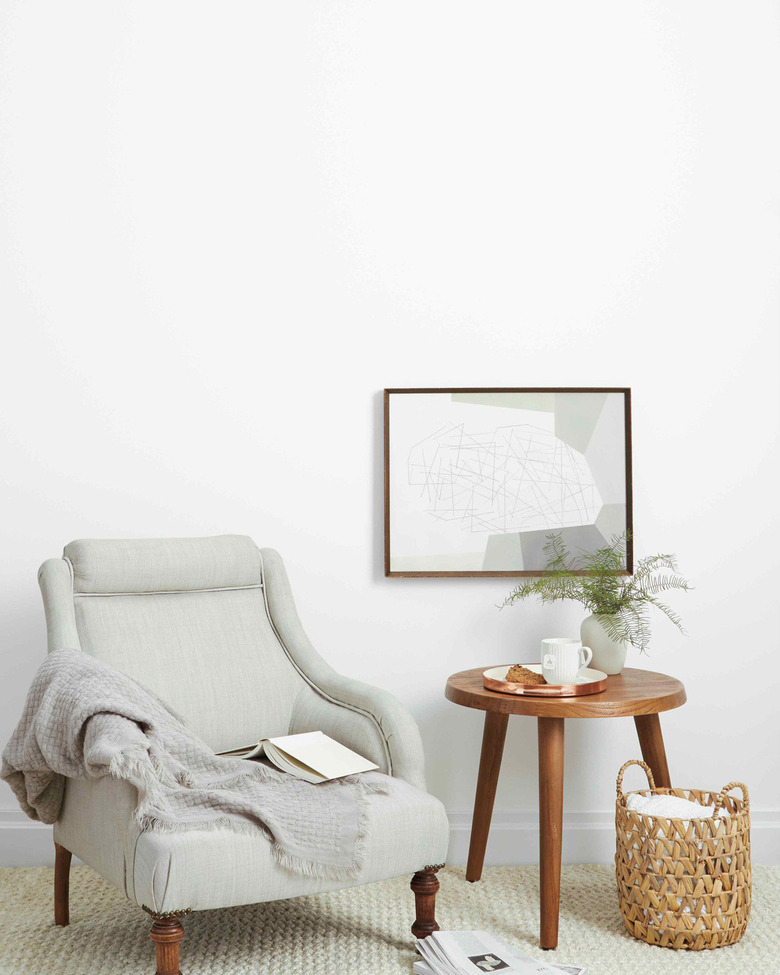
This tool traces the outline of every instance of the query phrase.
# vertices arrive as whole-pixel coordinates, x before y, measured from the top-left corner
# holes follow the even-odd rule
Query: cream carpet
[[[534,867],[489,867],[478,885],[465,882],[463,867],[442,870],[437,914],[442,928],[493,930],[537,959],[586,965],[590,975],[701,973],[712,975],[769,975],[780,972],[780,868],[755,867],[753,913],[745,937],[737,946],[702,952],[677,952],[640,943],[626,934],[617,908],[613,868],[604,866],[571,866],[563,868],[560,945],[556,952],[542,952],[537,943],[538,869]],[[413,900],[406,877],[389,882],[288,901],[199,913],[185,917],[181,959],[183,975],[319,975],[323,973],[382,975],[410,974],[414,953],[409,932]],[[0,869],[0,974],[53,973],[60,975],[154,975],[154,948],[148,937],[151,920],[88,867],[77,867],[71,873],[71,924],[65,929],[53,925],[52,869]]]

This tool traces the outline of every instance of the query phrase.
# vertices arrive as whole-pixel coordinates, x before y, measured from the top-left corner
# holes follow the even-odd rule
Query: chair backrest
[[[281,642],[270,617],[265,596],[263,554],[247,536],[227,535],[207,538],[73,541],[65,547],[63,558],[45,561],[39,574],[46,612],[50,651],[62,647],[80,649],[110,664],[146,685],[183,716],[192,730],[216,751],[251,743],[262,737],[287,734],[294,699],[305,682]]]

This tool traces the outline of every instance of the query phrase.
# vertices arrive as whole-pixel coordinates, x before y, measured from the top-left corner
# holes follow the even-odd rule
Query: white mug
[[[542,673],[548,684],[559,685],[573,684],[578,681],[580,670],[587,667],[592,659],[592,650],[582,645],[581,640],[574,638],[549,638],[543,640],[541,645],[542,653]]]

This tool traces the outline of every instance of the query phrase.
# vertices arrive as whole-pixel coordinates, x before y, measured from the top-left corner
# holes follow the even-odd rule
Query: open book
[[[318,783],[349,775],[378,769],[377,765],[321,732],[317,731],[260,740],[255,744],[221,753],[225,757],[256,759],[264,756],[279,769],[311,783]]]

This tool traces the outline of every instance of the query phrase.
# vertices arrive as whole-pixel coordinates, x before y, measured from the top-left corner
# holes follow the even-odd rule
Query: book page
[[[321,732],[321,731],[274,738],[269,740],[273,746],[327,779],[379,769],[377,765]]]
[[[273,742],[267,741],[265,749],[266,757],[279,769],[304,780],[315,784],[328,781],[327,777],[323,775],[304,763],[294,758],[282,749],[276,747]]]
[[[249,745],[223,752],[216,753],[221,757],[251,759],[262,757],[265,752],[265,745],[269,739],[264,739],[256,744]]]

